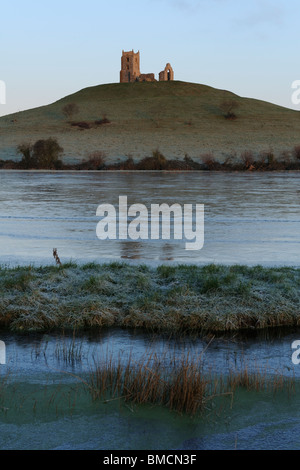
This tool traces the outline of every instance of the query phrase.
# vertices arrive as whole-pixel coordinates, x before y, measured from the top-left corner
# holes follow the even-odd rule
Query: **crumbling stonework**
[[[151,73],[147,74],[141,74],[138,79],[138,81],[149,81],[151,82],[156,81],[154,73]]]
[[[173,69],[169,63],[168,62],[164,70],[159,73],[159,81],[173,81],[174,79],[174,73]]]
[[[154,73],[141,74],[140,69],[140,55],[139,50],[136,54],[133,50],[126,52],[122,51],[121,66],[120,79],[120,83],[126,83],[130,82],[143,81],[152,82],[156,81]],[[159,80],[162,81],[174,80],[174,73],[172,68],[170,64],[168,63],[163,71],[159,73]]]

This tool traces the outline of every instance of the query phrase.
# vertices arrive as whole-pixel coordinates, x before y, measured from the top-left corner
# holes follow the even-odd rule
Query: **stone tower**
[[[173,81],[174,79],[174,73],[173,69],[169,63],[168,62],[164,70],[159,73],[159,81]]]
[[[140,69],[140,55],[139,51],[135,54],[133,50],[125,53],[123,49],[122,53],[121,64],[120,83],[130,82],[134,82],[141,76]]]

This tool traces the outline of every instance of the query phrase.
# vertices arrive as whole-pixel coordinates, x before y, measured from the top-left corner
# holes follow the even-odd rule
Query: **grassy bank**
[[[251,328],[255,329],[279,326],[294,326],[300,324],[300,269],[208,265],[203,267],[183,265],[175,266],[162,266],[155,268],[117,263],[104,265],[90,264],[82,266],[67,264],[61,266],[4,268],[0,268],[0,325],[16,330],[48,330],[54,328],[68,328],[72,329],[115,326],[133,328],[144,328],[155,331],[180,332],[184,331],[195,332],[203,330],[218,331],[235,330]]]

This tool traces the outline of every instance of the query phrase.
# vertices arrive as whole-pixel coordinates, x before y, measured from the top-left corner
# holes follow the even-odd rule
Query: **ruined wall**
[[[135,54],[134,50],[126,52],[122,51],[121,66],[120,79],[120,83],[125,83],[139,81],[143,81],[152,82],[156,81],[155,74],[151,73],[147,74],[141,74],[140,69],[140,55],[139,51]],[[167,81],[174,80],[174,72],[170,64],[168,63],[163,71],[159,73],[159,81]]]
[[[156,81],[155,76],[155,74],[154,73],[151,73],[147,74],[141,74],[139,77],[139,81],[144,81],[151,82]]]
[[[173,81],[174,79],[174,73],[173,69],[169,63],[168,62],[164,70],[159,73],[159,81]]]

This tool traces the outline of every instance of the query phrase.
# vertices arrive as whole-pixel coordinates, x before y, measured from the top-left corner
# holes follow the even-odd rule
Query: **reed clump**
[[[241,370],[230,370],[227,380],[227,387],[231,389],[234,393],[238,388],[243,388],[249,391],[257,391],[255,392],[266,391],[275,394],[279,392],[285,391],[290,394],[295,392],[295,378],[286,377],[280,372],[270,375],[268,372],[267,368],[262,368],[258,366],[254,369],[250,370],[246,364]]]
[[[63,363],[74,365],[82,362],[83,356],[83,342],[78,343],[74,337],[69,343],[63,337],[63,341],[58,341],[56,345],[55,351],[55,355],[56,359],[60,362],[65,362]]]
[[[222,397],[228,398],[232,407],[235,394],[239,389],[244,389],[249,392],[266,392],[274,395],[279,392],[287,392],[290,396],[295,390],[295,378],[286,377],[278,371],[272,375],[269,370],[261,371],[259,367],[251,371],[246,364],[240,368],[229,369],[227,373],[216,374],[211,371],[205,369],[202,354],[195,356],[188,351],[179,357],[174,353],[157,356],[154,352],[147,353],[136,362],[131,354],[124,361],[123,357],[114,358],[112,354],[107,357],[105,361],[97,365],[94,370],[90,372],[88,387],[94,400],[102,400],[107,403],[118,399],[138,405],[149,404],[163,406],[172,411],[193,416],[208,409],[212,400]]]
[[[194,415],[198,410],[202,410],[205,403],[209,381],[203,374],[201,356],[193,359],[187,355],[178,360],[174,357],[158,357],[154,352],[143,357],[139,361],[135,361],[131,354],[125,362],[120,356],[116,361],[111,354],[105,364],[98,365],[90,375],[89,384],[93,399],[113,400],[121,398],[126,402],[137,404],[153,404],[167,407],[172,411]]]

